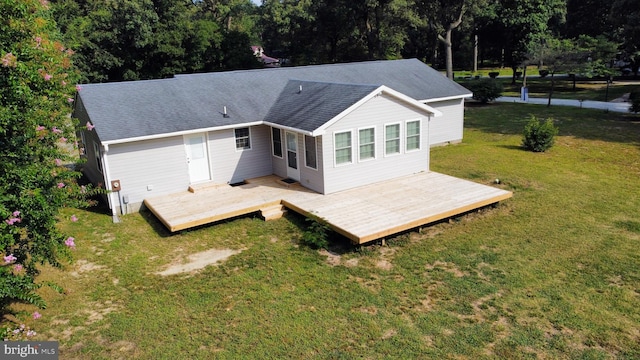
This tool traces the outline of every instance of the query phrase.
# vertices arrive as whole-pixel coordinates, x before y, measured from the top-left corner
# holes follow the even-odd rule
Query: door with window
[[[206,136],[205,134],[198,134],[194,135],[189,135],[185,136],[185,143],[190,182],[191,183],[195,183],[210,180],[210,171],[207,147]]]
[[[287,152],[286,156],[287,160],[287,177],[299,181],[300,179],[300,173],[298,159],[298,147],[297,134],[292,132],[286,132],[286,148]]]

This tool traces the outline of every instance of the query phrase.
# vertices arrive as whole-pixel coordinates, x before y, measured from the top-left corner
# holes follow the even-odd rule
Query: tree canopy
[[[296,65],[416,57],[436,67],[446,69],[450,78],[456,68],[472,68],[477,57],[482,64],[511,67],[514,73],[525,62],[529,45],[549,36],[568,40],[577,39],[582,35],[604,39],[620,46],[617,56],[637,67],[638,51],[638,11],[633,0],[618,0],[611,2],[600,0],[503,0],[263,0],[259,6],[249,0],[123,0],[119,2],[75,0],[52,0],[55,17],[67,43],[77,51],[74,60],[86,82],[163,78],[174,74],[256,67],[259,63],[239,58],[239,54],[250,52],[249,45],[261,45],[269,56],[281,58],[286,65]]]

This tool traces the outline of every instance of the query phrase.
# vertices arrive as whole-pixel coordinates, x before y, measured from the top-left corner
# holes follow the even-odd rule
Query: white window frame
[[[278,128],[272,127],[271,130],[271,134],[272,154],[273,156],[278,158],[283,159],[284,156],[282,136],[282,130]],[[280,155],[275,154],[275,141],[273,135],[275,130],[276,131],[278,132],[280,136],[279,145],[280,143]]]
[[[251,150],[252,148],[251,132],[251,128],[249,127],[239,127],[241,128],[236,128],[232,131],[234,131],[234,140],[236,151],[244,151]],[[243,139],[245,137],[238,137],[236,133],[237,130],[241,130],[242,129],[246,129],[248,130],[248,134],[246,137],[248,141],[248,147],[243,147],[239,148],[238,145],[238,141],[239,139]]]
[[[308,135],[304,135],[304,149],[305,167],[310,169],[317,170],[318,170],[318,158],[317,153],[318,155],[317,148],[317,137],[310,136]],[[308,152],[307,145],[307,138],[311,138],[314,139],[314,147],[313,152],[314,150],[315,167],[310,166],[307,162],[307,150]]]
[[[402,140],[402,124],[401,122],[398,122],[394,123],[390,123],[384,124],[384,155],[385,157],[390,156],[400,155],[402,152],[403,147]],[[387,142],[391,140],[396,140],[394,139],[388,139],[387,136],[387,127],[391,126],[395,126],[396,125],[399,127],[398,132],[398,152],[390,153],[387,152]]]
[[[376,140],[376,127],[374,126],[369,126],[371,127],[367,127],[359,128],[358,131],[358,161],[360,162],[371,161],[376,159],[377,157]],[[361,140],[360,131],[364,130],[368,130],[370,129],[374,130],[373,131],[373,142],[371,143],[363,143]],[[369,158],[362,158],[361,147],[364,145],[373,145],[373,156]]]
[[[353,155],[354,143],[353,130],[345,130],[343,131],[335,131],[333,134],[334,161],[334,166],[338,167],[339,166],[345,166],[353,163],[354,159]],[[348,148],[350,149],[350,161],[348,162],[339,163],[337,158],[338,150],[342,150],[347,149],[347,147],[338,149],[337,146],[336,136],[340,134],[344,134],[345,133],[350,133],[350,143]]]
[[[421,119],[412,119],[414,120],[409,120],[405,121],[405,152],[409,153],[410,152],[418,151],[422,149],[422,123]],[[408,124],[411,123],[415,123],[413,122],[417,122],[419,127],[419,131],[417,135],[412,135],[412,137],[417,136],[418,138],[418,147],[414,149],[408,149],[409,143],[409,137],[408,130],[409,128]]]

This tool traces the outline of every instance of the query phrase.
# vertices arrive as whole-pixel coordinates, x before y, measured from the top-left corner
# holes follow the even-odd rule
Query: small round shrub
[[[482,103],[487,103],[494,100],[502,95],[503,87],[501,83],[495,79],[489,78],[483,78],[485,79],[480,79],[470,82],[465,85],[469,90],[473,92],[473,99],[481,102]]]
[[[535,152],[544,152],[553,146],[555,139],[556,134],[557,136],[559,129],[553,124],[553,119],[549,118],[544,122],[539,121],[535,116],[531,116],[530,120],[525,126],[523,133],[523,137],[522,146],[527,150]]]
[[[325,219],[312,215],[306,219],[308,225],[302,235],[302,243],[310,247],[315,248],[328,248],[329,244],[330,232],[331,230]]]

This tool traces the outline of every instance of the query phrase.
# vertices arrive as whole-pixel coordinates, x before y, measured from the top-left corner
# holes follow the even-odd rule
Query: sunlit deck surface
[[[319,194],[305,188],[298,184],[288,185],[281,182],[279,177],[269,176],[247,180],[247,184],[232,187],[228,185],[200,185],[190,191],[145,199],[145,204],[168,229],[173,232],[246,214],[262,211],[265,218],[272,208],[282,205],[305,216],[314,215],[323,219],[336,231],[357,244],[364,243],[441,220],[510,198],[512,192],[434,172],[425,172],[326,195]]]

